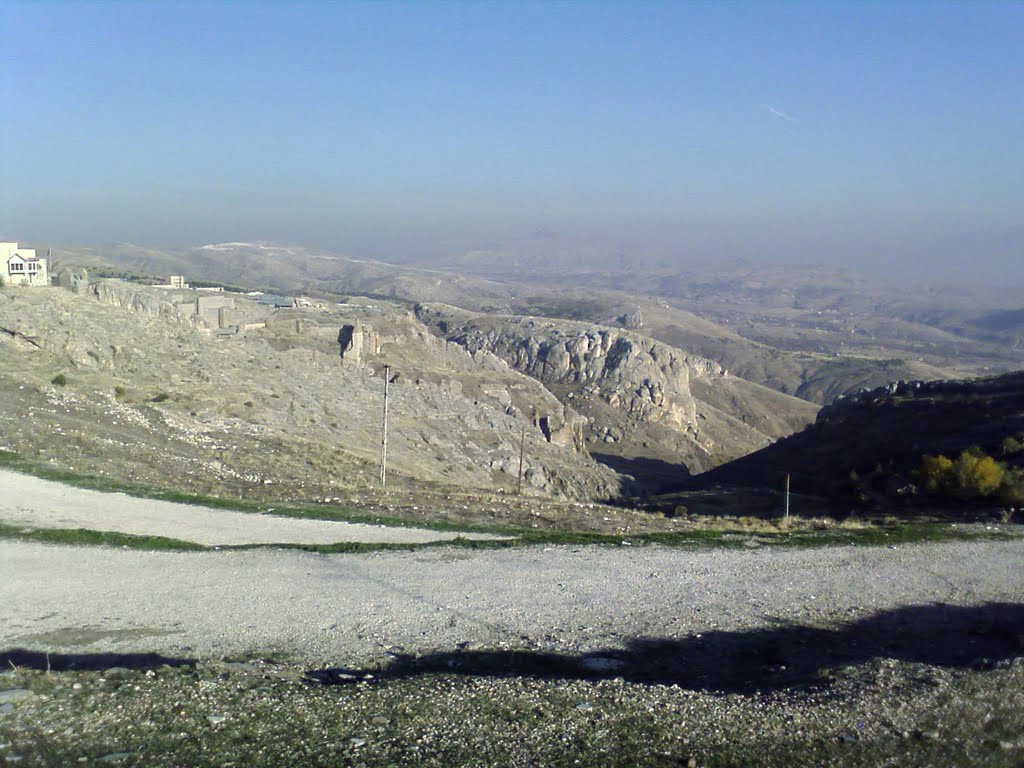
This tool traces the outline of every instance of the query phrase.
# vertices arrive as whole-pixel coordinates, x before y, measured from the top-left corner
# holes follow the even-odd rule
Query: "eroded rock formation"
[[[551,386],[582,387],[586,393],[640,420],[664,425],[677,430],[696,431],[698,419],[697,410],[690,388],[691,377],[725,375],[720,365],[703,358],[687,355],[672,347],[631,332],[587,324],[530,317],[504,317],[499,324],[487,317],[448,308],[421,306],[416,309],[421,320],[446,331],[445,337],[475,353],[482,350],[495,354],[513,367]]]

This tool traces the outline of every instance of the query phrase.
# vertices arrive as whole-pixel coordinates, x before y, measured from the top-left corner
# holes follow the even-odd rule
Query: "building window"
[[[37,262],[30,262],[27,264],[28,268],[29,273],[30,272],[34,272],[38,271],[39,266]]]
[[[9,262],[9,270],[11,273],[16,272],[25,272],[25,263],[18,261],[20,262]]]

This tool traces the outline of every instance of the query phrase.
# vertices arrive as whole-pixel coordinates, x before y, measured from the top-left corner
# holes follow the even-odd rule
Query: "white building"
[[[0,242],[0,285],[49,285],[46,259],[37,257],[34,249],[19,249],[17,242]]]

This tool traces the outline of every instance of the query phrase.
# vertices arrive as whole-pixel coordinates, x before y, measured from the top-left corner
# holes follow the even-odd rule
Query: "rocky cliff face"
[[[551,386],[572,386],[637,419],[693,433],[698,431],[697,409],[690,387],[691,376],[724,376],[722,368],[712,361],[692,356],[653,340],[627,331],[585,324],[528,317],[504,317],[498,325],[485,316],[475,316],[456,310],[421,305],[416,311],[420,319],[438,328],[446,338],[472,351],[485,350],[497,355],[518,370]]]
[[[492,316],[438,304],[417,306],[417,317],[449,342],[464,348],[473,355],[491,354],[512,368],[539,381],[587,422],[576,438],[609,465],[640,479],[645,488],[663,489],[687,476],[769,443],[771,437],[722,410],[714,394],[714,405],[695,396],[693,387],[699,384],[702,392],[733,391],[733,379],[717,364],[628,330],[580,322],[525,316]]]
[[[94,296],[99,303],[107,305],[120,307],[141,315],[154,318],[162,318],[166,320],[178,320],[179,316],[174,305],[152,291],[142,290],[130,284],[114,280],[102,280],[88,285],[86,292]]]

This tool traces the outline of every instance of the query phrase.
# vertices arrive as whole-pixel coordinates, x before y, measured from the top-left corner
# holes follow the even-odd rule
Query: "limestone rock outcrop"
[[[99,303],[121,307],[142,315],[153,318],[161,318],[169,320],[177,320],[178,312],[174,305],[150,291],[141,290],[127,283],[116,280],[103,280],[88,284],[87,289],[96,299]]]
[[[421,320],[439,329],[448,340],[457,343],[474,354],[482,350],[495,354],[513,367],[557,389],[560,385],[579,389],[640,420],[664,425],[677,430],[696,431],[698,418],[697,409],[690,388],[691,377],[724,375],[721,366],[707,359],[689,355],[662,343],[628,331],[576,322],[530,317],[503,317],[499,324],[489,317],[447,307],[419,305],[416,313]]]

